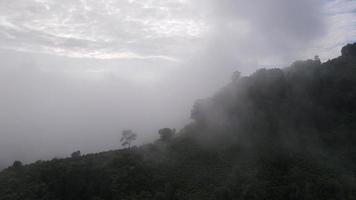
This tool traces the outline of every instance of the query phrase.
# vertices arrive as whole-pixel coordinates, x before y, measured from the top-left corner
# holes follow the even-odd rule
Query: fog
[[[85,153],[121,148],[119,141],[122,129],[131,129],[139,135],[135,145],[153,141],[158,138],[157,129],[167,127],[180,129],[190,121],[190,110],[196,99],[210,96],[229,81],[232,73],[237,70],[246,75],[261,67],[283,67],[295,60],[311,58],[318,54],[322,60],[337,56],[340,47],[349,41],[356,39],[356,20],[355,16],[356,2],[344,0],[271,0],[267,1],[263,0],[160,0],[144,1],[126,0],[118,1],[104,0],[100,2],[95,0],[62,1],[48,0],[5,0],[0,3],[0,167],[8,165],[15,160],[30,162],[40,159],[68,156],[72,151],[79,150]]]

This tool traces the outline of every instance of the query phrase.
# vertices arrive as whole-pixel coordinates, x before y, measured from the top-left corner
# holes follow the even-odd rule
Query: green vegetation
[[[230,199],[293,199],[297,200],[334,199],[356,199],[356,43],[342,48],[342,56],[324,63],[317,59],[297,62],[285,69],[261,69],[247,77],[240,77],[240,73],[235,73],[232,82],[211,98],[197,101],[192,110],[191,116],[194,121],[178,133],[173,129],[166,128],[159,131],[160,139],[154,143],[120,150],[87,155],[73,154],[71,158],[40,161],[26,166],[18,161],[0,173],[0,200],[74,200],[155,199],[159,200],[180,199],[215,199],[219,200]],[[123,139],[130,146],[130,139]]]

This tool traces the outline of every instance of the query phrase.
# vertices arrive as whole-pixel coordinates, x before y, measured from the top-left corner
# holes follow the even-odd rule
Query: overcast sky
[[[137,143],[152,141],[157,137],[157,130],[164,127],[181,128],[189,121],[190,109],[196,99],[210,96],[228,81],[232,72],[238,70],[246,75],[261,67],[283,67],[298,59],[312,58],[317,54],[324,60],[338,56],[341,46],[356,40],[356,1],[352,0],[135,0],[0,0],[0,163],[8,164],[16,159],[26,162],[41,159],[66,156],[76,149],[85,152],[94,152],[121,147],[118,142],[122,129],[132,129],[139,134]]]

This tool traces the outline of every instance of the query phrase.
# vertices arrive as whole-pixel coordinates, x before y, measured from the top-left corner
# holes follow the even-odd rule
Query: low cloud
[[[151,1],[71,0],[60,1],[50,0],[2,0],[0,4],[0,57],[2,61],[0,68],[0,128],[0,161],[7,164],[16,159],[27,161],[68,155],[72,151],[80,149],[84,152],[92,152],[115,148],[120,148],[118,140],[121,129],[132,129],[139,134],[137,143],[152,141],[157,135],[157,129],[165,127],[180,128],[189,121],[189,112],[195,100],[209,96],[229,81],[232,72],[238,70],[246,75],[261,67],[282,67],[297,59],[311,58],[317,53],[324,60],[338,55],[341,46],[356,39],[355,2],[344,0],[321,1],[313,0],[248,0],[155,0]]]

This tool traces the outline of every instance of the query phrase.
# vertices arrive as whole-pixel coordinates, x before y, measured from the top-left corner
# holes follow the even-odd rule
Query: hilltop
[[[17,162],[0,173],[0,200],[66,200],[163,199],[282,199],[356,199],[356,44],[344,46],[340,57],[321,63],[318,59],[295,62],[287,68],[261,69],[249,76],[240,77],[239,73],[235,73],[230,83],[210,98],[198,100],[193,107],[191,114],[193,121],[175,135],[171,129],[164,129],[168,133],[155,142],[138,147],[73,157],[64,159],[55,159],[48,161],[40,161],[27,165]]]

